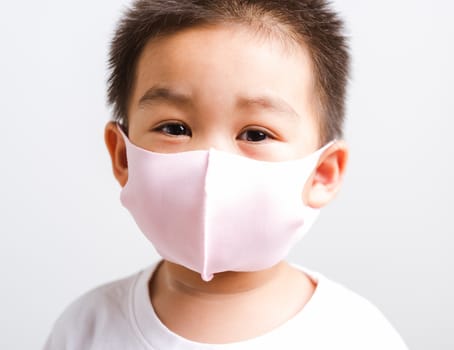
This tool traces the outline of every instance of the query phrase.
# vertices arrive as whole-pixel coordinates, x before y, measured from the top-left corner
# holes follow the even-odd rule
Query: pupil
[[[174,135],[185,135],[186,133],[186,127],[180,124],[171,124],[166,127],[168,133]]]
[[[266,137],[266,134],[260,131],[248,131],[247,134],[247,140],[253,142],[263,141]]]

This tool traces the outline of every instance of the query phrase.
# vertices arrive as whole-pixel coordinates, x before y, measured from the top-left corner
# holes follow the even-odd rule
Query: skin
[[[262,37],[245,26],[218,25],[216,26],[191,28],[172,35],[149,42],[140,55],[128,110],[129,126],[129,138],[135,145],[154,152],[170,153],[213,148],[260,160],[277,161],[301,158],[315,151],[320,145],[314,98],[314,78],[309,54],[304,46],[285,44],[275,39]],[[270,331],[284,323],[304,308],[317,286],[310,278],[284,261],[266,270],[254,272],[227,272],[216,274],[210,282],[204,282],[198,273],[163,260],[150,282],[150,300],[159,318],[172,331],[190,340],[207,343],[228,343],[252,338]],[[344,142],[338,141],[323,153],[317,166],[302,192],[302,201],[315,208],[321,208],[330,202],[339,190],[346,165],[348,151]],[[120,185],[124,187],[128,178],[125,144],[114,123],[108,123],[105,130],[105,140],[112,159],[113,172]]]

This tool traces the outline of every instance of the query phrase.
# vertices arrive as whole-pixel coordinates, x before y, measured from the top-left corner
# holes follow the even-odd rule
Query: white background
[[[343,191],[336,201],[324,211],[310,234],[292,253],[292,260],[322,272],[368,298],[380,308],[395,326],[412,349],[454,349],[454,275],[453,271],[454,143],[452,138],[454,123],[454,42],[453,5],[452,1],[392,0],[372,1],[338,0],[334,3],[347,21],[354,59],[348,106],[347,140],[351,147],[351,161]],[[57,317],[68,303],[85,291],[107,281],[130,274],[152,262],[157,256],[118,201],[119,189],[111,174],[109,159],[103,143],[103,126],[110,117],[105,102],[106,54],[114,24],[126,2],[121,0],[73,1],[50,0],[2,1],[0,11],[0,111],[1,115],[0,170],[0,349],[39,349]]]

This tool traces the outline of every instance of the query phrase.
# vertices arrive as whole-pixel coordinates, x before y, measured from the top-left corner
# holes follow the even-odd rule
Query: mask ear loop
[[[317,154],[319,151],[320,153],[319,152],[320,155],[330,147],[336,143],[337,143],[338,140],[336,139],[334,139],[328,142],[317,151],[316,150]]]
[[[337,139],[333,139],[325,144],[325,145],[321,147],[309,156],[310,157],[317,158],[317,163],[320,159],[323,153],[329,148],[336,143],[337,143]],[[316,164],[317,167],[318,164]]]
[[[125,126],[117,122],[116,121],[116,125],[118,130],[123,138],[124,142],[128,145],[135,147],[137,147],[130,141],[128,136],[125,130],[124,131]]]
[[[119,121],[116,121],[115,123],[119,131],[120,130],[124,136],[128,137],[128,131],[126,126]]]

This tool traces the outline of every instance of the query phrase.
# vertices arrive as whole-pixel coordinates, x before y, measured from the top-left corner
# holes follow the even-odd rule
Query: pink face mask
[[[303,159],[281,162],[260,161],[212,149],[167,154],[151,152],[133,145],[122,132],[126,145],[128,168],[128,181],[121,193],[121,202],[130,212],[141,230],[164,259],[199,272],[205,281],[210,281],[215,273],[227,271],[257,271],[271,267],[285,258],[291,248],[308,230],[318,216],[318,210],[304,205],[302,198],[304,185],[314,170],[321,154],[331,143]]]

